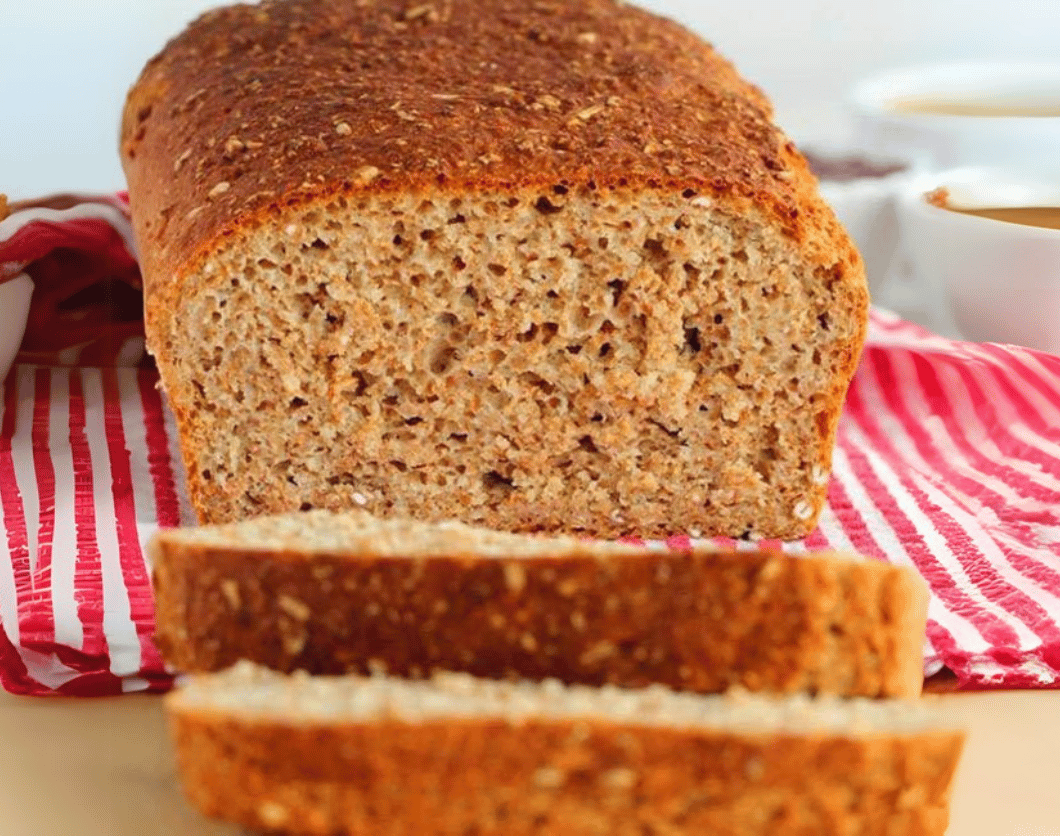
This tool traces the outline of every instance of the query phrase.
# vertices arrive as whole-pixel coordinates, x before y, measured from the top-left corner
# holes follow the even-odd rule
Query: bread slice
[[[383,678],[287,677],[245,665],[225,673],[196,678],[168,698],[168,714],[186,794],[203,813],[252,828],[318,836],[345,834],[468,834],[614,836],[709,834],[716,836],[770,836],[840,834],[847,836],[943,836],[947,826],[950,785],[964,743],[962,733],[941,728],[930,710],[915,702],[687,695],[656,687],[642,691],[487,681],[451,674],[420,683]]]
[[[482,677],[544,679],[635,687],[658,682],[677,689],[714,693],[736,685],[755,691],[811,691],[843,695],[916,696],[922,687],[922,652],[928,595],[924,581],[911,569],[829,554],[790,556],[774,551],[738,552],[705,549],[671,549],[499,533],[453,523],[432,524],[378,519],[362,511],[339,515],[318,511],[213,527],[160,531],[149,546],[157,604],[157,643],[167,660],[182,671],[217,671],[245,658],[278,670],[333,674],[381,670],[402,676],[425,677],[435,670],[465,671]]]
[[[498,529],[660,537],[689,528],[713,535],[795,538],[811,531],[824,500],[838,415],[864,340],[868,300],[861,259],[822,198],[801,154],[773,123],[770,103],[706,43],[677,25],[617,0],[372,0],[290,0],[220,9],[198,20],[149,63],[126,102],[122,150],[145,277],[147,336],[176,417],[192,501],[203,523],[304,509],[364,507],[380,515],[462,520]]]

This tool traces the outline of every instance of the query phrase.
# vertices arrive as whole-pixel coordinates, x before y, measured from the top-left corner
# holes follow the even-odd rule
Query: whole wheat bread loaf
[[[428,524],[396,519],[379,520],[362,511],[339,515],[318,511],[214,527],[160,531],[149,546],[157,605],[157,644],[169,662],[184,671],[218,671],[244,658],[283,671],[301,669],[316,673],[387,671],[400,676],[425,677],[435,670],[465,671],[482,677],[542,679],[633,687],[656,683],[699,692],[724,691],[735,684],[754,691],[811,691],[843,695],[916,696],[922,688],[922,653],[928,596],[924,582],[910,569],[828,554],[792,556],[766,551],[678,550],[492,532],[454,523]]]
[[[145,277],[148,340],[176,415],[191,497],[203,522],[302,509],[355,507],[425,519],[457,518],[502,529],[662,536],[691,528],[708,534],[795,537],[811,531],[823,502],[839,410],[865,337],[867,297],[861,260],[822,199],[802,156],[774,124],[768,101],[707,44],[675,24],[615,0],[278,1],[220,9],[199,19],[149,63],[127,99],[121,145]]]
[[[638,692],[545,684],[496,683],[453,674],[417,683],[385,678],[286,677],[245,665],[229,672],[197,678],[168,698],[168,713],[185,792],[203,813],[256,829],[317,836],[344,834],[519,836],[546,833],[561,836],[699,836],[822,836],[942,836],[946,830],[951,781],[962,749],[963,734],[948,729],[922,704],[899,701],[837,701],[800,696],[783,699],[679,694],[657,687]]]

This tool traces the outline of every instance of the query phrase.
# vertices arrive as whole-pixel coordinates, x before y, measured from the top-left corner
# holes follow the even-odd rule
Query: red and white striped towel
[[[949,667],[967,687],[1046,687],[1060,685],[1060,358],[1016,348],[950,342],[879,311],[873,313],[868,345],[848,398],[840,427],[828,504],[818,531],[791,549],[835,547],[917,567],[932,588],[925,659],[927,676]],[[150,369],[21,366],[5,381],[0,409],[0,540],[9,557],[0,563],[0,679],[7,690],[25,694],[66,693],[92,695],[168,687],[169,678],[152,644],[151,590],[141,546],[157,527],[191,523],[171,421]]]

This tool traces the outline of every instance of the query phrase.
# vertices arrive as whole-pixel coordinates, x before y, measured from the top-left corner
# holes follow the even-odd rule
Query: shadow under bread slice
[[[794,556],[767,551],[674,550],[564,538],[504,534],[454,523],[433,524],[378,519],[366,513],[309,512],[222,526],[160,531],[150,545],[157,606],[157,644],[168,662],[187,672],[217,671],[243,658],[282,671],[302,670],[319,674],[383,672],[419,679],[436,670],[462,671],[487,678],[556,679],[571,683],[633,687],[657,683],[681,690],[715,693],[736,685],[753,691],[807,692],[878,697],[919,695],[922,684],[922,651],[928,595],[924,581],[912,570],[875,561],[827,554]]]
[[[418,682],[391,678],[286,676],[244,663],[228,672],[197,677],[166,699],[184,790],[202,813],[253,828],[295,834],[625,834],[711,834],[715,836],[841,833],[943,835],[947,825],[951,782],[963,747],[963,733],[945,728],[925,702],[748,695],[692,695],[655,686],[642,690],[488,681],[453,673]]]

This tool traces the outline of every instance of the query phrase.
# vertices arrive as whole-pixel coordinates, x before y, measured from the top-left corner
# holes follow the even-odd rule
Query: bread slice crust
[[[860,725],[849,705],[824,708],[806,702],[803,710],[847,714],[850,718],[829,728],[785,729],[781,720],[746,727],[611,716],[603,692],[584,694],[581,714],[460,710],[448,718],[441,711],[409,719],[396,706],[376,716],[305,716],[279,698],[267,713],[239,706],[238,697],[211,707],[209,697],[186,701],[179,692],[169,698],[169,719],[186,794],[203,813],[257,829],[302,834],[534,834],[722,834],[734,836],[838,833],[942,835],[947,826],[950,786],[964,741],[961,732],[927,726]],[[789,707],[778,700],[773,712],[781,717]],[[473,696],[454,694],[453,700],[475,701]],[[429,683],[394,687],[430,689]],[[550,696],[557,701],[567,696],[553,689]],[[321,696],[329,686],[312,683]]]
[[[405,552],[400,541],[373,548],[367,515],[346,518],[367,540],[344,548],[337,541],[315,546],[311,529],[332,526],[336,517],[318,512],[274,519],[273,528],[291,523],[293,535],[268,546],[236,532],[264,525],[256,521],[214,529],[208,538],[192,530],[160,532],[150,544],[157,612],[156,643],[169,663],[186,672],[217,671],[245,658],[278,670],[333,674],[384,670],[400,676],[426,677],[436,670],[456,670],[490,678],[559,679],[568,682],[634,687],[657,683],[688,691],[717,692],[736,686],[756,691],[914,697],[922,690],[922,651],[928,596],[924,581],[912,570],[878,562],[821,554],[794,556],[772,551],[734,552],[703,548],[670,550],[513,536],[511,542],[475,549],[475,528],[442,529],[441,541],[425,551],[410,530]]]

